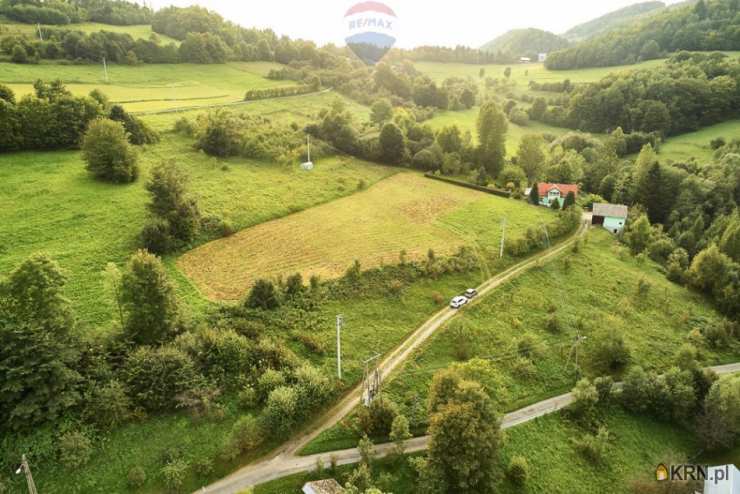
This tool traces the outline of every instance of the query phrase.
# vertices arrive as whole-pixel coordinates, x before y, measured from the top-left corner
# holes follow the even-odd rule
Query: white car
[[[467,304],[469,301],[468,297],[462,296],[457,296],[452,299],[450,303],[450,307],[453,309],[458,309],[462,307]]]

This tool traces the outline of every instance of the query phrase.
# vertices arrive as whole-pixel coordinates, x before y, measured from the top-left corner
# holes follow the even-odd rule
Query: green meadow
[[[684,161],[695,158],[700,162],[711,160],[714,153],[710,146],[710,142],[714,139],[722,137],[728,142],[732,139],[740,136],[740,120],[733,120],[707,127],[697,131],[668,138],[660,147],[659,152],[660,157],[672,160],[677,162]]]
[[[591,358],[592,349],[603,337],[602,330],[614,331],[623,337],[631,355],[631,363],[654,369],[665,369],[671,366],[675,352],[686,340],[690,331],[705,323],[714,323],[722,319],[701,296],[667,280],[654,263],[633,258],[606,230],[598,229],[591,232],[578,253],[570,252],[559,259],[527,272],[463,311],[418,350],[384,386],[386,394],[405,411],[416,431],[424,431],[427,419],[424,406],[431,380],[435,372],[453,365],[462,365],[471,359],[482,359],[472,364],[472,374],[485,385],[503,411],[511,411],[569,390],[576,382],[573,341],[578,333],[588,339],[580,348],[580,363],[584,374],[595,377],[604,373],[603,363]],[[321,435],[301,452],[307,454],[349,447],[360,439],[348,424],[339,424]],[[719,350],[703,347],[702,354],[706,365],[733,361],[739,351],[736,346]],[[521,361],[517,343],[524,335],[533,339],[535,350],[530,364]],[[638,285],[642,279],[649,284],[647,295],[638,295]],[[550,318],[557,319],[557,329],[550,327]]]

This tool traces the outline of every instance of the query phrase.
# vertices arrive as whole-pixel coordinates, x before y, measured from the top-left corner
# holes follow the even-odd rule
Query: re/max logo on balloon
[[[350,49],[362,60],[369,65],[373,65],[379,62],[395,44],[397,37],[397,18],[395,12],[385,4],[373,1],[368,1],[353,5],[346,13],[344,18],[346,29],[345,41]]]

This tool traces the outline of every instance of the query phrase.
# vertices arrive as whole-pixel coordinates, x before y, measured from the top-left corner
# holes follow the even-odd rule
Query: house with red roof
[[[540,204],[549,207],[553,201],[558,200],[561,209],[565,200],[565,199],[569,192],[573,192],[576,198],[578,197],[579,189],[577,184],[538,183],[538,191],[540,200]]]

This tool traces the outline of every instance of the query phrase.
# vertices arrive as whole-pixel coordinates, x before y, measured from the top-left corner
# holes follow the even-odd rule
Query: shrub
[[[257,379],[257,395],[261,401],[265,401],[273,390],[286,384],[286,379],[284,374],[278,370],[268,369]]]
[[[193,467],[196,473],[200,476],[209,476],[213,471],[214,466],[213,462],[210,458],[204,457],[199,459],[194,462]]]
[[[141,406],[148,410],[158,411],[175,408],[176,396],[194,387],[198,380],[198,375],[192,360],[185,352],[170,346],[160,348],[142,347],[138,348],[131,353],[124,364],[123,374],[125,382],[133,399]]]
[[[126,394],[124,386],[118,380],[112,380],[104,385],[94,387],[86,397],[86,406],[84,410],[85,415],[88,420],[105,429],[111,429],[116,427],[128,420],[131,415],[131,400]]]
[[[331,392],[331,386],[329,381],[326,376],[317,369],[309,364],[304,364],[295,371],[294,377],[298,393],[299,407],[305,410],[311,410],[316,408],[323,403]]]
[[[65,467],[69,469],[75,469],[83,466],[89,461],[92,453],[92,444],[90,440],[84,433],[77,431],[72,431],[61,435],[58,442],[59,458],[60,463]]]
[[[186,136],[191,137],[195,134],[196,126],[186,117],[180,117],[175,123],[173,129],[175,133],[181,134]]]
[[[518,354],[527,358],[534,358],[540,355],[542,351],[542,344],[539,338],[535,335],[531,333],[523,333],[516,341],[516,349]]]
[[[514,360],[512,365],[512,369],[515,375],[521,378],[526,379],[533,377],[536,373],[536,368],[533,362],[529,358],[523,357],[519,357]]]
[[[575,448],[581,455],[593,464],[600,464],[605,461],[609,447],[610,435],[606,427],[600,427],[596,435],[585,433],[582,438],[574,441]]]
[[[590,418],[593,414],[599,399],[599,393],[596,387],[588,379],[584,378],[577,383],[572,392],[574,401],[571,405],[571,409],[575,415],[581,418]]]
[[[298,407],[298,393],[295,388],[286,386],[280,386],[275,389],[269,394],[264,412],[264,419],[269,430],[274,431],[276,435],[281,437],[289,433],[296,424],[301,411]]]
[[[175,241],[171,235],[169,225],[165,220],[159,219],[150,219],[145,225],[140,234],[141,246],[153,254],[161,255],[169,252],[174,249]]]
[[[167,488],[172,491],[179,491],[184,484],[189,466],[187,462],[181,459],[177,459],[168,463],[162,468],[160,472],[164,483]]]
[[[553,313],[547,319],[546,324],[546,328],[548,332],[555,333],[559,333],[561,329],[559,321],[557,315]]]
[[[238,392],[238,398],[240,407],[244,409],[250,409],[255,407],[259,402],[258,398],[257,393],[254,387],[250,385],[246,385]]]
[[[590,338],[588,348],[588,358],[592,368],[598,371],[607,372],[615,372],[625,367],[629,362],[631,357],[631,353],[622,335],[614,330],[604,330],[596,333]]]
[[[259,279],[252,288],[244,304],[249,308],[257,308],[265,310],[275,310],[280,304],[274,284],[270,280]]]
[[[391,432],[393,421],[399,413],[397,405],[392,401],[380,394],[374,398],[368,407],[362,407],[358,414],[358,423],[361,430],[370,437],[385,437]]]
[[[251,415],[244,415],[237,420],[232,427],[229,438],[229,442],[242,453],[256,449],[262,442],[264,437],[263,431],[257,419]]]
[[[127,183],[135,181],[139,173],[136,154],[127,139],[123,124],[105,119],[98,119],[91,123],[83,139],[82,146],[83,157],[87,163],[86,169],[95,177],[99,179],[116,183]]]
[[[156,217],[166,222],[170,236],[185,244],[192,241],[199,232],[201,221],[201,216],[196,200],[188,196],[187,187],[188,178],[180,168],[170,161],[159,164],[152,169],[150,180],[146,183],[146,188],[150,195],[151,201],[147,206],[148,210]]]
[[[529,466],[527,461],[524,457],[516,455],[511,460],[507,472],[507,476],[516,486],[522,486],[525,484],[529,474]]]
[[[128,470],[127,479],[128,484],[132,489],[136,489],[140,488],[145,484],[147,479],[145,470],[140,466],[137,465]]]
[[[140,119],[128,113],[120,105],[114,105],[110,111],[109,118],[114,121],[117,121],[122,123],[127,134],[129,142],[135,145],[152,144],[159,141],[159,137],[157,133],[150,128]]]

